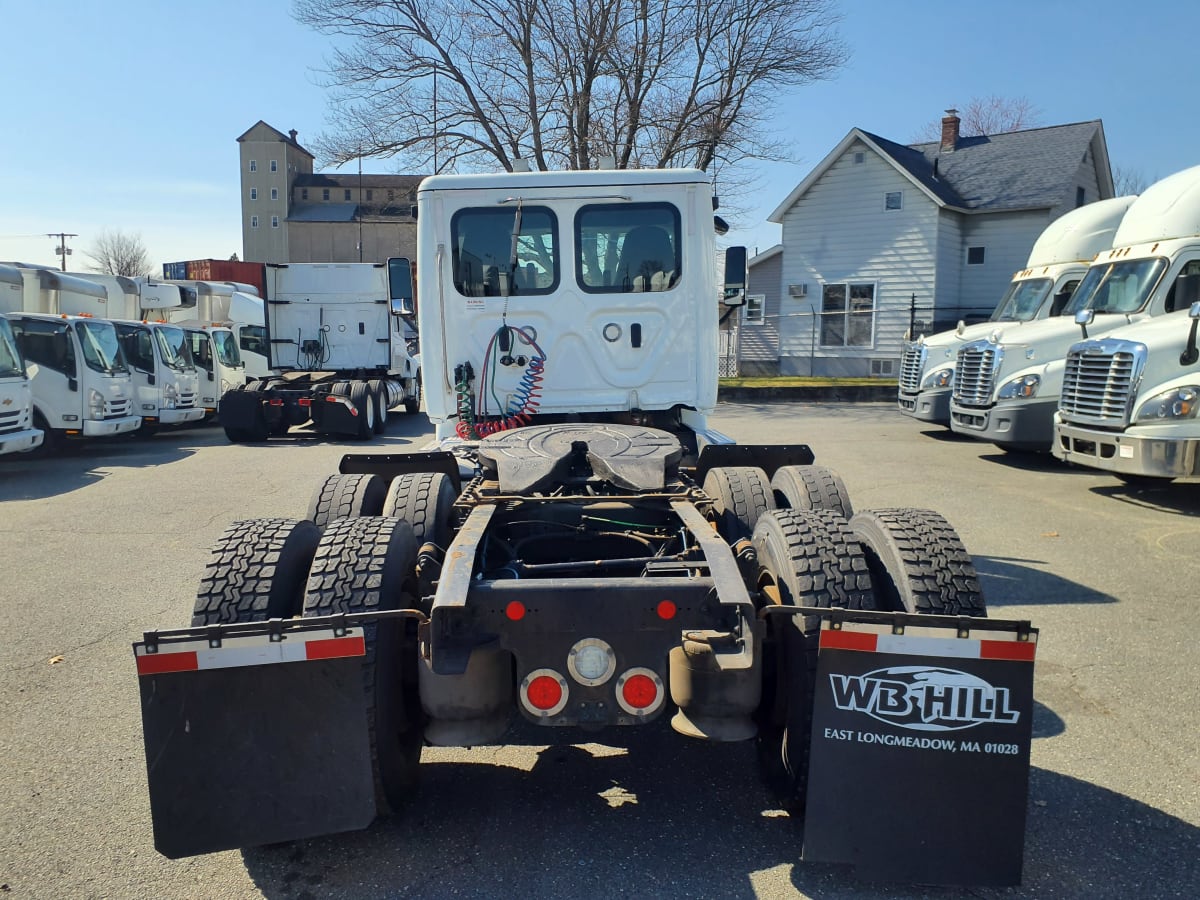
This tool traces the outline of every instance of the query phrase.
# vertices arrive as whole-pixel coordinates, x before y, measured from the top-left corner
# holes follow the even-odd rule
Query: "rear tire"
[[[362,665],[363,688],[366,695],[372,765],[378,815],[396,811],[414,791],[417,784],[424,726],[417,687],[417,645],[415,624],[410,620],[391,619],[364,623],[365,655]],[[416,541],[408,524],[392,517],[341,519],[326,528],[311,566],[304,602],[304,616],[359,613],[413,607],[409,587],[416,559]]]
[[[418,546],[430,541],[444,551],[449,546],[452,528],[451,517],[456,496],[451,479],[442,472],[426,472],[422,473],[406,473],[395,478],[390,484],[382,511],[383,516],[393,516],[407,521],[412,527]]]
[[[752,538],[760,566],[756,585],[767,605],[860,609],[875,609],[867,563],[857,540],[842,517],[829,510],[775,510],[761,516]],[[802,815],[805,801],[818,644],[818,622],[777,616],[767,618],[768,632],[764,645],[763,699],[759,709],[756,748],[763,781],[793,815]]]
[[[374,434],[385,434],[388,419],[389,401],[389,395],[387,385],[379,379],[368,381],[368,389],[373,393],[376,403],[376,417],[374,427]]]
[[[713,500],[718,530],[722,537],[731,544],[740,539],[751,536],[761,515],[776,507],[769,481],[764,470],[756,467],[718,467],[710,470],[705,477],[703,489]]]
[[[349,398],[358,412],[358,428],[356,436],[359,441],[370,441],[375,431],[375,417],[376,400],[375,395],[364,382],[351,382]]]
[[[388,492],[388,483],[381,476],[362,474],[336,474],[327,477],[314,493],[310,502],[307,519],[321,527],[342,518],[380,515]]]
[[[407,414],[415,414],[419,412],[422,400],[422,382],[419,371],[417,375],[414,379],[414,392],[412,396],[406,396],[404,403],[404,407]]]
[[[914,613],[979,616],[986,616],[986,606],[973,562],[955,530],[940,514],[930,510],[901,508],[859,512],[850,521],[850,527],[860,542],[870,570],[875,595],[881,609]]]
[[[854,514],[848,492],[841,478],[833,470],[823,466],[807,465],[803,466],[784,466],[777,470],[771,482],[776,507],[804,510],[824,509],[833,511],[848,519]]]
[[[300,612],[306,579],[320,536],[320,530],[311,522],[286,519],[254,519],[231,524],[214,546],[198,590],[192,618],[192,626],[228,623],[264,621],[271,618],[288,618]]]

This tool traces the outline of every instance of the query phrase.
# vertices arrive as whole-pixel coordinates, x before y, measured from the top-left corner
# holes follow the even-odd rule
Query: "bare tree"
[[[92,262],[88,269],[95,272],[133,277],[153,274],[148,255],[140,235],[126,233],[119,230],[104,229],[98,235],[90,248],[85,250],[85,254]]]
[[[966,106],[957,110],[960,121],[960,133],[963,137],[1005,133],[1039,127],[1041,123],[1041,113],[1027,97],[1006,98],[995,95],[971,98]],[[937,141],[941,139],[941,118],[923,125],[914,138],[913,143]]]
[[[351,39],[329,62],[334,128],[314,141],[314,149],[334,165],[365,156],[391,156],[411,169],[431,171],[501,167],[511,170],[520,158],[538,169],[595,167],[607,156],[619,167],[689,165],[713,171],[753,158],[786,159],[786,148],[775,139],[770,117],[782,90],[831,77],[848,57],[835,29],[839,19],[831,0],[295,0],[296,19],[323,32]]]
[[[1112,176],[1114,184],[1114,196],[1120,197],[1141,194],[1151,182],[1140,172],[1127,167],[1118,165],[1112,168]]]

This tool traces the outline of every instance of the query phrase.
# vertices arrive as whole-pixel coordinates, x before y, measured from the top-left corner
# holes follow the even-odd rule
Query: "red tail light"
[[[569,690],[566,680],[560,673],[550,669],[538,669],[529,673],[522,682],[520,688],[520,700],[527,710],[540,717],[546,717],[558,714],[566,706]]]
[[[628,670],[619,677],[616,684],[617,698],[619,705],[630,715],[641,716],[648,715],[656,711],[662,704],[665,698],[664,683],[655,671],[645,668],[634,668]]]

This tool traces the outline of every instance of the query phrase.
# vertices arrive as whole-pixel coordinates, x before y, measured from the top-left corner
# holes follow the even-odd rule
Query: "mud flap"
[[[817,667],[803,859],[854,864],[858,874],[867,879],[932,884],[1005,886],[1020,884],[1028,789],[1036,632],[1028,624],[976,619],[903,616],[906,621],[940,618],[943,627],[852,622],[823,622]]]
[[[138,664],[148,783],[156,849],[169,859],[366,828],[377,815],[362,677],[362,632],[353,629],[331,640],[329,631],[269,637],[265,634],[228,637],[216,642],[196,640],[167,643],[134,644]]]

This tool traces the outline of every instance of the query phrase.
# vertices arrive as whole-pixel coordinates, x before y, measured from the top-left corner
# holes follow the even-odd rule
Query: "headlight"
[[[1149,422],[1195,418],[1197,411],[1197,401],[1200,396],[1200,386],[1185,386],[1155,395],[1141,405],[1136,416],[1136,422]]]
[[[1019,398],[1023,399],[1035,397],[1040,385],[1040,375],[1025,375],[1013,379],[1002,386],[997,396],[1000,400]]]
[[[104,415],[104,399],[102,394],[96,389],[89,389],[88,396],[88,400],[89,414],[92,419],[102,419]]]
[[[221,393],[222,395],[227,392],[233,389],[233,384],[226,379],[222,378],[220,383]]]
[[[178,396],[178,390],[176,385],[169,381],[164,387],[163,391],[166,408],[171,409],[175,408],[176,403]]]
[[[951,388],[953,384],[954,367],[944,367],[934,371],[924,378],[922,382],[922,388],[926,389],[939,388]]]

